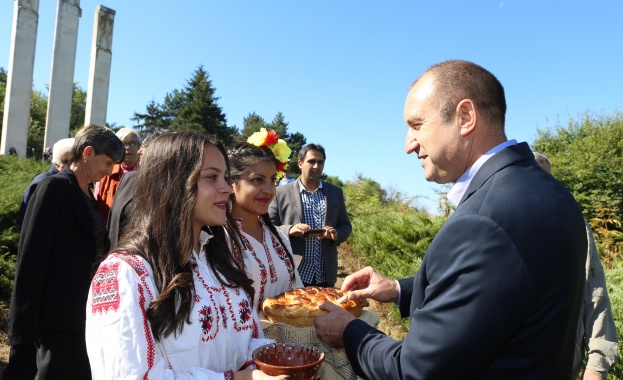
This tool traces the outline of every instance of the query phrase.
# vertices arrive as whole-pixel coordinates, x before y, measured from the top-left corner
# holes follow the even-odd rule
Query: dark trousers
[[[37,351],[36,347],[34,343],[27,344],[23,344],[10,346],[9,361],[2,374],[1,380],[30,380],[34,379],[37,373],[36,357]]]
[[[40,341],[36,343],[37,349],[36,358],[38,370],[36,380],[75,380],[91,380],[91,375],[90,366],[87,354],[85,337],[84,333],[42,331]]]

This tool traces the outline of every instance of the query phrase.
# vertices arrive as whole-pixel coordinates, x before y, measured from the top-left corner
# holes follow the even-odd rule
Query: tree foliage
[[[231,144],[238,132],[236,126],[228,127],[226,117],[218,103],[219,97],[215,96],[216,91],[208,74],[203,68],[203,66],[199,66],[181,90],[176,89],[166,95],[162,104],[158,104],[153,100],[147,105],[145,113],[134,113],[132,120],[136,122],[135,127],[142,130],[150,130],[154,128],[163,128],[175,131],[198,131],[213,134],[227,146]]]
[[[537,137],[533,145],[533,149],[547,155],[552,166],[552,174],[569,189],[582,208],[583,213],[587,220],[600,220],[600,229],[595,232],[601,241],[608,241],[616,247],[620,247],[620,237],[611,242],[613,236],[619,236],[610,232],[608,236],[599,235],[599,231],[621,231],[620,223],[623,219],[623,113],[619,111],[609,115],[584,113],[576,120],[571,118],[566,127],[559,125],[542,130],[537,130]]]
[[[7,76],[7,71],[2,67],[0,67],[0,133],[2,129],[2,127],[4,108],[4,101],[6,92]]]
[[[45,134],[47,107],[48,100],[45,94],[34,89],[31,96],[31,105],[28,131],[27,150],[27,156],[36,158],[40,157],[43,151],[43,147]]]
[[[306,143],[306,139],[303,134],[298,132],[292,133],[289,132],[288,127],[289,123],[285,121],[283,114],[280,111],[269,124],[260,116],[253,112],[243,119],[243,127],[239,135],[235,137],[235,141],[240,142],[246,141],[252,134],[258,131],[262,128],[270,129],[274,130],[284,141],[286,141],[292,152],[289,159],[288,168],[288,172],[294,175],[300,175],[300,169],[298,168],[297,157],[299,151]]]

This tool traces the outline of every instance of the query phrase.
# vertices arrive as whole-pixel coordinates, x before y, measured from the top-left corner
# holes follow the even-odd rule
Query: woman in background
[[[278,176],[282,175],[290,150],[283,140],[279,140],[275,132],[262,130],[250,138],[255,144],[247,142],[236,144],[227,151],[230,162],[233,193],[230,202],[230,210],[234,220],[230,220],[229,234],[235,237],[234,241],[239,240],[243,248],[242,255],[247,275],[252,278],[255,291],[253,306],[257,311],[264,299],[303,286],[295,266],[288,237],[275,228],[268,215],[268,208],[275,195],[275,186]],[[276,156],[273,150],[280,153],[281,162]],[[233,223],[239,228],[231,228]]]
[[[108,241],[104,221],[92,196],[90,185],[111,173],[113,165],[124,160],[124,145],[111,130],[103,126],[91,125],[77,132],[71,151],[71,165],[65,165],[58,174],[47,177],[39,183],[27,206],[21,232],[17,258],[15,281],[10,309],[10,329],[9,342],[12,347],[11,358],[3,376],[6,379],[29,379],[36,375],[37,379],[90,379],[90,371],[85,342],[85,313],[86,299],[96,258],[108,251]],[[36,359],[35,373],[29,370]],[[28,353],[20,358],[21,347]],[[32,344],[38,351],[33,355]]]
[[[225,231],[227,201],[232,190],[228,182],[228,164],[224,150],[219,142],[212,137],[194,132],[183,132],[160,136],[154,140],[143,157],[142,169],[138,172],[135,186],[141,189],[133,197],[134,209],[118,247],[99,267],[92,281],[87,304],[87,346],[94,379],[140,378],[159,379],[285,379],[285,376],[271,377],[254,368],[251,355],[254,349],[273,341],[263,338],[256,312],[252,309],[253,288],[240,263],[234,260],[227,243]]]

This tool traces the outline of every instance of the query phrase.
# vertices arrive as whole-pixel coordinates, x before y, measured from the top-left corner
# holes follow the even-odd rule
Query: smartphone
[[[320,237],[324,235],[325,233],[325,229],[310,229],[303,234],[303,237],[307,238],[310,237]]]

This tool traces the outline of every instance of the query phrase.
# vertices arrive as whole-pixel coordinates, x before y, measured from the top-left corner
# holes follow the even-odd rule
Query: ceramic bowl
[[[253,352],[252,357],[258,369],[264,373],[272,376],[281,375],[287,375],[292,376],[294,380],[310,380],[314,378],[320,366],[324,359],[325,355],[320,349],[307,344],[291,343],[274,343],[259,347]]]

